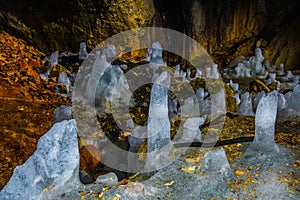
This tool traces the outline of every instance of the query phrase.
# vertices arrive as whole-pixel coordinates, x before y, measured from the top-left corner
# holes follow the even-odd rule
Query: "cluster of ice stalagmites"
[[[250,57],[250,60],[242,59],[242,62],[235,63],[234,65],[232,64],[231,63],[230,68],[226,68],[224,72],[224,76],[227,77],[245,77],[260,76],[265,77],[269,74],[268,73],[265,67],[262,63],[264,60],[264,56],[263,58],[262,52],[260,48],[256,48],[255,51],[255,56]]]
[[[299,104],[300,92],[300,84],[298,84],[294,86],[293,90],[286,93],[281,93],[283,92],[275,90],[278,94],[278,102],[277,111],[278,109],[277,119],[281,121],[292,120],[299,120],[300,118],[300,108]],[[267,92],[262,91],[257,93],[253,93],[251,97],[248,92],[246,92],[236,91],[235,97],[237,101],[236,102],[238,106],[238,109],[237,114],[241,115],[242,116],[255,116],[256,108],[257,110],[258,103],[261,99],[266,93]]]
[[[291,71],[292,70],[289,70],[285,71],[284,66],[282,63],[278,66],[278,70],[274,65],[271,66],[269,61],[264,59],[264,56],[262,55],[262,51],[260,48],[256,48],[255,51],[255,56],[250,57],[248,60],[243,56],[239,56],[232,60],[232,61],[224,70],[224,77],[229,78],[246,78],[253,77],[266,78],[265,84],[270,84],[274,82],[280,83],[276,79],[276,75],[282,81],[289,81],[294,83],[294,84],[299,82],[299,76],[297,75],[293,75]]]
[[[206,152],[202,161],[187,168],[196,173],[187,173],[181,169],[188,164],[184,159],[170,159],[175,156],[170,135],[170,113],[179,113],[186,118],[182,128],[182,136],[177,142],[204,142],[199,128],[205,121],[208,115],[225,110],[225,92],[221,89],[217,94],[209,94],[201,87],[196,92],[196,98],[188,97],[179,108],[177,99],[171,99],[169,92],[171,81],[171,74],[166,70],[151,77],[154,81],[151,91],[148,120],[146,126],[137,126],[133,121],[127,120],[126,128],[132,133],[129,137],[130,151],[136,153],[141,145],[147,140],[147,157],[145,166],[138,164],[142,171],[158,171],[149,179],[142,182],[131,183],[123,187],[112,187],[119,184],[116,175],[112,173],[98,177],[95,183],[84,187],[79,178],[79,160],[75,120],[60,121],[71,116],[70,110],[63,107],[56,111],[54,119],[56,123],[49,132],[41,138],[36,152],[26,163],[16,169],[10,181],[0,194],[1,199],[57,199],[61,197],[78,199],[81,195],[78,191],[90,190],[89,194],[98,193],[105,196],[109,199],[122,197],[122,199],[160,199],[168,198],[170,194],[176,195],[175,199],[191,198],[236,197],[236,194],[232,193],[227,183],[228,180],[235,180],[230,164],[223,148],[219,148]],[[278,110],[290,113],[300,109],[299,99],[300,95],[300,86],[296,85],[293,92],[283,95],[275,91],[268,94],[262,92],[249,97],[249,93],[242,94],[241,99],[236,98],[240,105],[238,113],[242,115],[255,116],[255,139],[246,152],[247,155],[266,155],[279,152],[281,148],[274,142],[275,122]],[[106,112],[110,102],[119,99],[114,102],[114,106],[120,106],[124,97],[127,102],[131,95],[127,81],[124,76],[123,67],[111,64],[108,57],[114,57],[114,50],[112,46],[101,52],[96,52],[92,69],[85,69],[92,73],[88,76],[78,77],[82,82],[82,96],[89,100],[85,103],[90,103],[91,97],[96,97],[96,105]],[[158,66],[164,64],[160,43],[155,43],[152,47],[149,60],[155,74]],[[256,55],[248,63],[255,75],[262,75],[264,71],[261,65],[263,59],[261,51],[257,50]],[[206,68],[205,78],[212,79],[219,79],[217,64]],[[179,65],[173,74],[182,76],[182,82],[188,82],[192,80],[190,71],[182,72]],[[175,161],[170,166],[163,168],[162,162]],[[238,93],[238,85],[231,81],[230,86]],[[82,45],[81,59],[87,57],[86,51]],[[200,116],[194,109],[200,103]],[[120,93],[116,94],[112,91],[117,88]],[[91,194],[84,199],[95,198]],[[198,71],[196,76],[202,76],[202,72]],[[105,186],[111,187],[109,189],[101,190]],[[128,157],[129,162],[135,162],[136,156],[133,161]],[[259,162],[265,157],[258,157]],[[242,197],[248,198],[244,193]],[[60,118],[60,112],[64,117]],[[263,193],[266,189],[261,189]]]

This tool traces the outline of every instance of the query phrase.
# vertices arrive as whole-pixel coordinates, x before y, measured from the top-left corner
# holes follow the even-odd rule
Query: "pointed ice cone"
[[[259,151],[266,152],[276,150],[278,149],[274,140],[275,124],[277,112],[277,107],[278,95],[277,91],[274,90],[274,91],[268,94],[261,99],[257,107],[255,119],[255,137],[252,146],[259,150]]]
[[[153,171],[161,168],[172,162],[172,159],[170,155],[172,155],[173,151],[171,144],[170,133],[170,123],[168,113],[168,90],[170,86],[170,75],[166,70],[157,78],[152,87],[151,92],[149,111],[148,119],[147,132],[147,160],[144,171]]]
[[[150,104],[149,108],[148,129],[148,151],[154,151],[160,149],[164,146],[170,142],[170,124],[168,114],[168,89],[170,86],[170,76],[167,72],[163,72],[156,80],[152,88],[151,93]]]

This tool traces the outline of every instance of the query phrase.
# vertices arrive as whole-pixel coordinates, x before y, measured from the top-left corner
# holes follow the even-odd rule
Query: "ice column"
[[[294,76],[291,71],[292,70],[288,70],[287,73],[288,74],[284,77],[282,77],[282,80],[285,81],[293,80]]]
[[[253,99],[249,98],[249,92],[244,92],[246,93],[241,94],[241,102],[238,109],[238,113],[241,115],[246,116],[254,116],[254,113],[252,107],[252,100]]]
[[[190,80],[191,80],[191,70],[189,69],[187,69],[187,79]]]
[[[173,158],[172,159],[173,151],[170,136],[170,125],[168,113],[168,89],[170,86],[170,77],[169,73],[165,71],[157,78],[152,87],[150,99],[149,113],[148,117],[147,134],[147,161],[144,170],[147,171],[153,171],[158,169],[164,166],[164,163],[171,163]]]
[[[88,55],[87,50],[86,43],[82,42],[80,44],[80,49],[78,55],[79,53],[78,57],[79,55],[79,59],[85,59],[87,56]]]
[[[152,63],[161,64],[165,64],[162,58],[162,48],[161,44],[157,41],[158,42],[154,42],[152,45],[152,50],[150,62]]]
[[[100,56],[100,51],[96,51],[95,60],[93,64],[92,72],[90,78],[88,79],[85,92],[85,96],[88,98],[93,98],[95,94],[97,85],[99,81],[103,75],[105,71],[111,64],[108,62],[107,62],[105,54],[101,54]]]
[[[230,79],[229,86],[236,92],[238,92],[239,88],[239,84],[237,83],[233,83],[232,79],[231,81]]]
[[[261,98],[256,111],[255,124],[255,137],[253,143],[251,144],[252,148],[254,147],[257,151],[265,152],[277,150],[277,147],[275,141],[274,142],[275,123],[277,111],[277,102],[278,100],[277,91],[274,91]]]
[[[57,51],[56,51],[52,53],[50,57],[50,65],[51,69],[52,69],[54,65],[58,64],[58,56],[59,52]]]
[[[217,66],[217,64],[213,64],[212,69],[212,78],[219,78],[218,64]]]
[[[202,77],[202,71],[198,69],[197,69],[196,73],[195,78],[200,77]]]
[[[59,75],[58,81],[56,85],[56,89],[57,93],[63,96],[65,96],[70,93],[71,87],[71,83],[66,73],[62,72]]]
[[[176,67],[174,74],[175,77],[179,77],[180,75],[180,64],[177,64]]]
[[[297,84],[293,90],[293,93],[291,95],[289,99],[289,103],[288,103],[290,108],[298,110],[300,110],[300,86],[298,83],[298,86]]]
[[[171,142],[170,137],[170,124],[168,114],[168,89],[170,86],[170,76],[168,72],[163,72],[155,81],[151,91],[150,104],[149,109],[148,126],[147,130],[148,134],[148,152],[159,150]]]
[[[260,48],[256,48],[255,51],[255,61],[257,61],[253,64],[255,64],[255,73],[257,74],[261,74],[262,72],[262,63],[264,59],[264,56],[263,58],[262,52]]]
[[[211,69],[212,68],[208,67],[206,69],[206,76],[204,77],[208,78],[211,78]]]
[[[265,80],[265,84],[269,85],[274,82],[277,82],[276,77],[276,73],[270,73],[269,75],[269,79]]]
[[[281,76],[285,74],[284,69],[284,65],[281,63],[280,62],[279,68],[280,68],[277,72],[277,74]]]

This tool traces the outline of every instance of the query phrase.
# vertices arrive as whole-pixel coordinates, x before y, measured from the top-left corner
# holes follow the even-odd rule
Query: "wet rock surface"
[[[93,49],[95,45],[113,35],[129,29],[147,26],[154,26],[170,28],[184,33],[198,41],[217,61],[223,68],[238,56],[249,57],[254,47],[261,47],[265,53],[265,58],[278,66],[283,62],[288,69],[293,69],[300,64],[299,55],[299,2],[295,0],[278,1],[258,0],[245,2],[228,0],[219,1],[215,0],[207,2],[195,0],[188,2],[181,0],[175,2],[170,0],[108,1],[104,0],[96,1],[62,1],[54,0],[41,2],[25,0],[17,4],[9,0],[1,1],[0,28],[8,31],[16,36],[24,39],[48,54],[55,50],[77,51],[80,42],[85,40],[88,48]]]
[[[105,0],[97,1],[93,0],[89,1],[67,1],[63,2],[55,0],[41,3],[37,1],[23,1],[18,3],[7,1],[2,1],[0,5],[1,9],[0,20],[0,29],[4,29],[16,35],[14,36],[20,37],[33,44],[41,50],[49,54],[53,51],[58,50],[63,50],[75,52],[79,47],[79,43],[85,41],[88,49],[92,49],[100,42],[115,34],[128,30],[145,26],[149,26],[154,14],[154,6],[152,0],[124,1],[109,1]]]

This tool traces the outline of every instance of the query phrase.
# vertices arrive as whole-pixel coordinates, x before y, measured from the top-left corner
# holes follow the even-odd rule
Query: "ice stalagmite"
[[[150,101],[148,120],[147,134],[148,138],[147,143],[147,165],[146,169],[151,171],[157,169],[160,164],[163,160],[167,159],[168,155],[168,150],[166,150],[170,145],[171,141],[170,136],[170,124],[168,114],[168,89],[170,86],[170,77],[169,73],[165,71],[165,72],[161,73],[154,83],[152,87]]]
[[[58,64],[58,56],[59,52],[57,51],[56,51],[52,53],[49,59],[50,61],[50,69],[51,67],[50,71],[48,71],[49,74],[52,69],[54,65]]]
[[[157,79],[154,84],[151,91],[151,95],[149,111],[148,124],[148,152],[154,151],[160,149],[166,145],[170,142],[170,124],[168,116],[168,89],[170,85],[170,76],[167,72],[163,72]]]
[[[278,98],[277,93],[278,92],[274,91],[261,98],[259,103],[257,107],[255,119],[255,137],[253,142],[250,147],[262,152],[276,151],[278,148],[274,140],[275,124],[276,117],[277,111],[277,104]]]
[[[80,59],[84,59],[88,57],[86,56],[88,56],[86,43],[82,42],[80,44],[80,49],[78,54],[79,58]]]
[[[37,149],[33,155],[22,165],[16,167],[10,180],[0,193],[0,199],[4,200],[19,199],[35,200],[38,199],[58,199],[57,196],[67,192],[76,191],[81,187],[78,174],[79,174],[79,154],[77,140],[77,129],[75,120],[65,121],[57,123],[44,135],[40,139],[37,145]],[[49,195],[45,194],[46,192],[45,188],[53,188],[49,191]]]
[[[98,84],[99,80],[103,75],[105,71],[111,64],[112,63],[107,62],[105,54],[101,54],[100,56],[100,51],[97,51],[96,53],[95,60],[93,64],[92,72],[90,78],[88,79],[85,91],[85,96],[89,98],[95,97],[94,96],[96,91],[96,87]]]
[[[299,103],[300,97],[300,86],[298,83],[298,86],[297,84],[293,90],[293,93],[291,95],[289,99],[289,107],[293,109],[300,110],[300,101]]]
[[[151,63],[164,64],[164,62],[162,58],[162,48],[161,44],[157,41],[158,42],[154,42],[152,45],[152,50],[151,57],[150,61]]]
[[[239,114],[245,116],[254,116],[254,113],[252,107],[252,100],[249,96],[249,92],[246,92],[241,95],[241,103],[239,104],[238,113]]]
[[[67,96],[69,93],[71,89],[72,88],[71,83],[66,73],[65,72],[61,72],[59,75],[58,81],[56,85],[56,92],[62,96]]]

